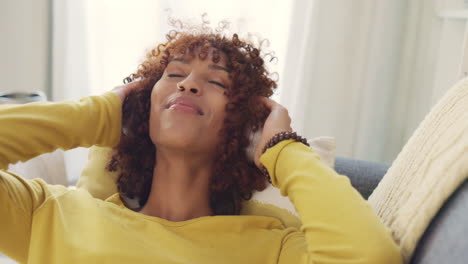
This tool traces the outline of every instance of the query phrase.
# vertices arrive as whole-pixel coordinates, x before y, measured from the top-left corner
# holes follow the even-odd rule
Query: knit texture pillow
[[[82,172],[79,180],[77,184],[77,188],[84,188],[94,197],[104,200],[117,192],[116,182],[119,172],[109,172],[104,168],[111,157],[112,148],[94,146],[90,148],[88,155],[88,162]],[[279,218],[287,226],[299,227],[300,223],[297,213],[293,205],[288,198],[281,195],[279,189],[269,184],[265,190],[261,192],[255,192],[252,197],[251,201],[246,201],[240,214],[249,215],[273,216]],[[333,168],[335,159],[335,139],[331,137],[318,137],[308,141],[311,147],[320,157],[322,161]],[[135,200],[125,200],[128,205],[133,206],[137,204]]]
[[[434,217],[447,199],[468,177],[468,78],[465,78],[448,91],[443,97],[433,108],[416,130],[404,147],[386,174],[368,199],[371,206],[382,220],[392,231],[393,237],[401,247],[405,262],[409,263],[419,240]]]

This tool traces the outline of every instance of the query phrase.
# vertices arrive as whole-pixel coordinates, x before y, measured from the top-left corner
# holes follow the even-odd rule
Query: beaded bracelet
[[[262,152],[262,154],[266,152],[267,149],[272,147],[276,145],[278,143],[284,140],[289,139],[294,139],[294,140],[302,143],[310,147],[309,143],[308,143],[306,138],[300,136],[295,132],[283,131],[285,132],[280,132],[274,135],[267,143]],[[263,173],[266,177],[269,183],[271,183],[270,175],[269,174],[265,166],[262,166],[262,171]]]

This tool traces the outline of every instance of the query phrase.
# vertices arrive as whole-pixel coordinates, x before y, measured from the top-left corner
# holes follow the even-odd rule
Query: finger
[[[137,90],[140,86],[141,88],[141,80],[137,81],[135,81],[124,85],[124,92],[125,96],[126,96],[132,92],[132,91]]]
[[[257,96],[257,99],[264,103],[267,107],[271,110],[276,107],[277,107],[278,103],[277,103],[273,100],[263,96]]]
[[[136,88],[140,86],[142,81],[143,80],[138,80],[140,81],[134,81],[125,85],[127,89],[131,90]]]

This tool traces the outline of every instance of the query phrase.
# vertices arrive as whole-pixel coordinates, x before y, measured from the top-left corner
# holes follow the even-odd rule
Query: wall
[[[50,33],[49,27],[50,0],[17,0],[13,1],[0,1],[0,31],[2,38],[0,42],[0,58],[2,58],[0,65],[0,78],[2,81],[0,88],[0,92],[15,91],[33,91],[40,90],[46,92],[50,87],[50,49],[49,45]]]

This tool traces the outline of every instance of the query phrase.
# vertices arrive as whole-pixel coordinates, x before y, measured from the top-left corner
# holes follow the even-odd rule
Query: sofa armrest
[[[416,264],[451,263],[449,264],[467,263],[468,255],[468,224],[468,188],[468,180],[466,180],[452,195],[444,204],[432,221],[421,238],[410,263]],[[338,173],[349,177],[353,186],[358,190],[365,199],[368,198],[388,170],[389,165],[385,164],[339,157],[335,159],[335,169]]]
[[[354,188],[356,188],[365,199],[367,200],[370,195],[375,188],[388,170],[389,166],[388,164],[345,158],[341,157],[337,157],[335,161],[335,169],[337,173],[348,176]]]
[[[468,257],[468,179],[451,195],[431,222],[429,226],[420,240],[410,263],[413,264],[428,264],[443,263],[458,264],[467,263]]]

